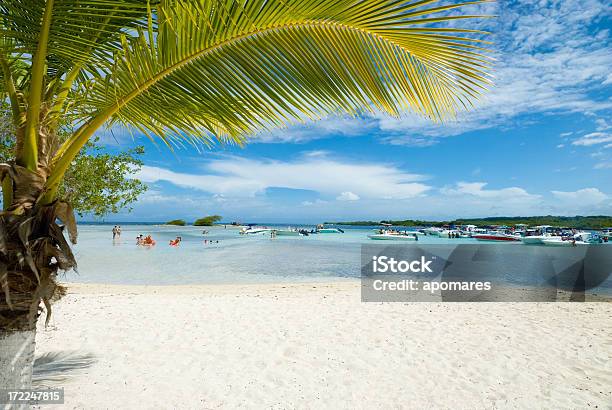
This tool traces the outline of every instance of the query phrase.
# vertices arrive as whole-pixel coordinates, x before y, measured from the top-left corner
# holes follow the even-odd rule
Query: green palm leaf
[[[62,155],[75,150],[93,131],[109,120],[135,127],[151,137],[156,136],[167,142],[227,140],[241,142],[248,134],[308,119],[319,119],[331,113],[343,112],[354,115],[367,111],[380,110],[396,116],[408,109],[437,121],[454,116],[458,110],[470,106],[490,84],[488,72],[491,62],[479,31],[442,26],[444,22],[485,16],[451,15],[447,11],[481,1],[435,6],[436,0],[411,2],[403,0],[271,0],[164,1],[150,14],[148,29],[138,29],[136,36],[123,36],[121,51],[116,52],[110,74],[94,84],[88,97],[90,105],[97,108],[94,115],[59,152],[56,159],[61,168]]]
[[[67,72],[77,62],[83,62],[91,72],[97,72],[112,56],[112,51],[119,46],[119,33],[128,31],[146,23],[147,1],[127,0],[86,0],[82,1],[66,0],[54,0],[51,12],[51,25],[47,43],[47,53],[48,73],[51,77]],[[41,23],[47,2],[46,0],[3,0],[0,4],[0,37],[12,40],[0,46],[5,55],[15,53],[34,55],[37,49],[41,31]]]
[[[256,131],[280,126],[307,118],[319,119],[333,112],[343,111],[352,114],[376,109],[395,115],[409,109],[437,120],[453,116],[458,108],[471,104],[489,82],[486,72],[490,61],[479,54],[484,50],[475,45],[479,41],[447,33],[463,33],[462,29],[416,28],[424,23],[439,22],[470,16],[442,16],[422,19],[469,3],[439,7],[422,8],[429,1],[413,3],[404,1],[261,1],[224,1],[178,2],[158,7],[159,29],[156,42],[148,42],[144,33],[126,40],[110,76],[97,86],[92,96],[94,106],[114,112],[114,120],[135,126],[163,138],[173,135],[178,138],[229,138],[237,140]]]

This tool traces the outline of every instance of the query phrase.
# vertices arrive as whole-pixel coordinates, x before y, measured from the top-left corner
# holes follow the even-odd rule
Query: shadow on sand
[[[36,358],[34,363],[32,383],[34,388],[49,388],[61,386],[65,381],[91,366],[96,362],[96,358],[91,354],[74,351],[59,351],[46,353]]]

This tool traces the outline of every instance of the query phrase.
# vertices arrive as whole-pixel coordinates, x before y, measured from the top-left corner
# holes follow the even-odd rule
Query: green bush
[[[196,220],[193,225],[196,226],[211,226],[215,223],[221,221],[222,217],[218,215],[214,215],[210,216],[207,216]]]
[[[166,225],[184,226],[186,225],[186,221],[185,221],[181,219],[175,219],[177,220],[172,220],[166,223]]]

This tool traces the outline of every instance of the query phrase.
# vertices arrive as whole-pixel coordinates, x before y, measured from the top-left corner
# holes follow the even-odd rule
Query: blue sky
[[[476,109],[447,124],[433,124],[409,114],[399,119],[376,115],[363,118],[334,117],[256,136],[244,147],[218,147],[199,153],[190,148],[171,152],[139,136],[120,130],[100,134],[110,152],[140,144],[146,146],[145,166],[138,176],[150,186],[131,212],[107,217],[111,221],[162,221],[179,217],[191,220],[204,215],[221,214],[226,221],[261,222],[295,222],[395,218],[429,218],[434,219],[504,215],[563,215],[612,214],[612,50],[610,46],[612,6],[605,0],[507,1],[481,6],[484,12],[500,15],[495,21],[486,23],[495,34],[495,86]]]

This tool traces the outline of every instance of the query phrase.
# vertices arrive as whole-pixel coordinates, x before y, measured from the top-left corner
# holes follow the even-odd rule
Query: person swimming
[[[137,240],[137,245],[142,246],[153,246],[157,243],[156,242],[151,236],[152,235],[148,235],[145,237],[141,234],[136,238]]]
[[[155,239],[154,241],[151,235],[148,235],[144,238],[143,243],[143,244],[148,246],[152,246],[156,244]]]
[[[180,236],[177,236],[176,239],[170,241],[169,244],[171,246],[177,246],[181,243],[182,239]]]

